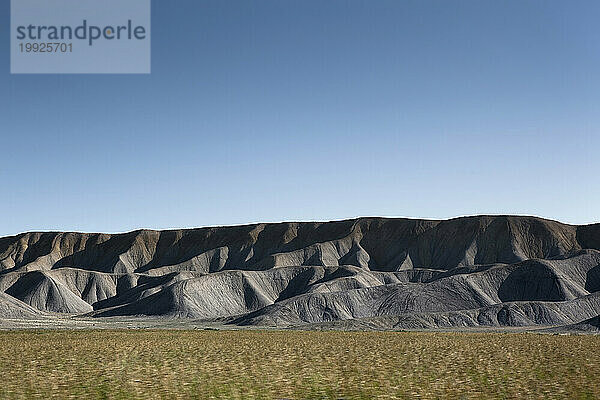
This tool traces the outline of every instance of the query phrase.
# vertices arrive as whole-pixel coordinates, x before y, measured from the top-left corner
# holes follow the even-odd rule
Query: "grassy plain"
[[[558,336],[531,334],[363,332],[229,331],[134,330],[130,331],[42,331],[0,332],[0,398],[15,399],[46,398],[151,399],[155,398],[242,399],[401,399],[405,398],[508,399],[537,398],[587,399],[600,398],[600,336]]]

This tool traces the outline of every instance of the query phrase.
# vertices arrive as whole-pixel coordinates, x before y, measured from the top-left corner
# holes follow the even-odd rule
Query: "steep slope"
[[[72,292],[64,285],[43,272],[36,271],[25,274],[14,283],[6,292],[8,294],[39,310],[51,312],[72,314],[92,311],[92,307],[82,299]]]
[[[22,319],[26,320],[33,319],[41,319],[47,317],[34,308],[4,293],[0,293],[0,319]]]
[[[175,271],[191,271],[207,273],[228,269],[259,270],[282,266],[318,265],[323,266],[353,265],[374,270],[389,271],[414,268],[452,269],[458,266],[492,263],[512,263],[533,258],[551,258],[585,248],[600,249],[598,225],[578,227],[530,217],[483,217],[461,218],[445,221],[370,218],[324,223],[292,223],[266,224],[171,231],[138,231],[119,235],[67,233],[28,233],[0,240],[0,271],[43,270],[68,267],[107,273],[145,273],[160,275]]]

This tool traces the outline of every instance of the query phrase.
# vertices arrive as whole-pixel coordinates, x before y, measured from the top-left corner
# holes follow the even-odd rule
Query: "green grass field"
[[[273,331],[166,331],[28,331],[0,332],[0,398],[99,398],[112,399],[131,398],[318,399],[341,399],[447,398],[468,399],[493,398],[546,398],[583,399],[600,398],[600,336],[557,336],[530,334],[396,333],[366,332],[362,333]]]

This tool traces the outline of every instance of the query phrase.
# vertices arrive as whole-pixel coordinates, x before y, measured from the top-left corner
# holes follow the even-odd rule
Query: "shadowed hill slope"
[[[19,309],[74,315],[87,314],[99,317],[140,315],[206,319],[224,318],[235,324],[292,326],[349,321],[379,328],[457,326],[510,326],[575,324],[599,315],[596,294],[600,289],[600,225],[575,226],[533,217],[501,216],[479,216],[440,221],[404,219],[367,218],[323,223],[281,223],[166,231],[137,231],[124,234],[54,233],[28,233],[0,239],[0,292],[16,302],[0,310]]]

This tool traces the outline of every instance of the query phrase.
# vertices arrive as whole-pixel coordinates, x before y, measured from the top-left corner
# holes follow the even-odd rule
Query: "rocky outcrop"
[[[28,233],[0,239],[0,292],[11,302],[0,308],[0,318],[7,318],[14,313],[38,317],[37,312],[101,317],[116,316],[143,316],[206,319],[220,319],[239,325],[308,326],[319,324],[338,326],[362,326],[383,329],[409,327],[423,328],[466,326],[514,326],[575,324],[599,315],[597,294],[600,289],[600,225],[577,226],[531,217],[501,216],[479,216],[440,221],[403,219],[366,218],[326,223],[282,223],[167,231],[139,231],[123,234],[53,233]]]

